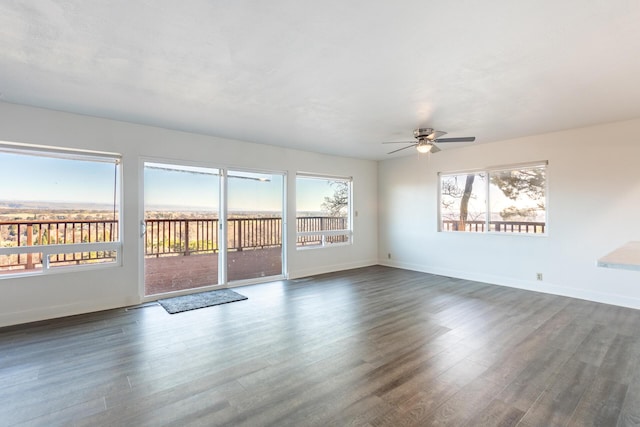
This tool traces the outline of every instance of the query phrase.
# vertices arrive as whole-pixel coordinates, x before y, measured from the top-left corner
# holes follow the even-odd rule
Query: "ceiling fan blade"
[[[406,149],[415,147],[418,144],[413,144],[390,152],[386,153],[388,154],[392,154]]]
[[[413,141],[392,141],[390,142],[382,142],[382,144],[396,144],[400,143],[405,144],[409,144],[416,143]]]
[[[436,146],[438,145],[431,143],[431,148],[430,153],[436,153],[440,151],[442,150]]]
[[[427,136],[426,137],[429,141],[433,141],[438,139],[438,138],[447,134],[447,132],[439,131],[435,131],[433,132]]]
[[[475,137],[453,137],[455,138],[450,138],[436,139],[435,141],[439,143],[456,142],[471,142],[475,141]]]

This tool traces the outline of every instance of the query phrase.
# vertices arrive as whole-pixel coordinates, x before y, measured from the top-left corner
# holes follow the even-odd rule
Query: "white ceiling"
[[[411,140],[414,127],[430,127],[449,132],[448,137],[476,136],[479,143],[632,118],[640,117],[640,2],[636,0],[396,0],[271,0],[267,1],[169,0],[3,0],[0,4],[0,100],[242,140],[360,158],[383,159],[393,146],[379,144],[391,140]]]

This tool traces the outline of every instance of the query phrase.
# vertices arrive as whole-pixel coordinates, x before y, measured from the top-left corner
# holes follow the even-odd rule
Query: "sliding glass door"
[[[144,231],[144,280],[145,296],[185,290],[218,284],[219,208],[220,175],[217,169],[144,162],[144,217],[142,226]]]
[[[237,281],[250,280],[282,275],[284,270],[283,253],[284,174],[240,171],[151,162],[144,162],[144,216],[142,220],[144,263],[144,291],[146,296],[184,291]]]
[[[227,276],[228,282],[281,275],[283,271],[283,221],[284,175],[280,174],[233,171],[228,171],[227,176]]]

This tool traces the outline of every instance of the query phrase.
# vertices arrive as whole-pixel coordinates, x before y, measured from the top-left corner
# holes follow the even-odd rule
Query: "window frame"
[[[302,172],[296,172],[296,183],[296,250],[300,250],[323,249],[332,247],[353,245],[353,219],[354,215],[353,200],[353,177],[329,175],[325,174]],[[298,193],[299,189],[298,182],[298,178],[307,179],[313,179],[329,181],[342,181],[346,183],[348,192],[347,199],[347,215],[346,228],[342,229],[327,229],[315,231],[298,231]],[[309,245],[299,244],[300,237],[312,237],[317,235],[320,239],[320,244]],[[328,238],[334,236],[346,236],[346,242],[329,242]]]
[[[114,200],[117,213],[116,240],[105,242],[59,243],[24,246],[0,247],[0,255],[40,254],[42,268],[30,270],[22,269],[13,271],[9,270],[0,274],[0,280],[4,279],[42,275],[102,268],[110,268],[122,266],[123,227],[122,155],[117,153],[20,143],[4,141],[0,141],[0,152],[26,156],[45,157],[49,158],[113,164],[115,169],[114,186]],[[64,255],[72,253],[87,253],[89,252],[115,252],[115,255],[111,261],[52,266],[49,257],[53,255]],[[71,220],[67,224],[77,223],[83,221]],[[83,260],[69,260],[70,262]]]
[[[531,236],[532,237],[544,237],[548,236],[549,222],[549,202],[548,190],[549,186],[548,173],[548,160],[487,167],[479,169],[471,169],[447,172],[438,172],[437,223],[437,231],[445,233],[458,233],[458,230],[449,230],[443,228],[442,208],[442,187],[443,177],[452,176],[474,174],[485,174],[486,178],[482,191],[486,197],[486,203],[484,217],[485,217],[482,230],[471,230],[462,234],[478,234]],[[540,232],[536,232],[537,222],[533,222],[534,232],[506,231],[496,231],[491,229],[491,224],[496,221],[491,221],[491,198],[490,194],[491,176],[493,173],[518,170],[530,169],[543,168],[545,173],[544,192],[544,198],[545,204],[543,230]]]

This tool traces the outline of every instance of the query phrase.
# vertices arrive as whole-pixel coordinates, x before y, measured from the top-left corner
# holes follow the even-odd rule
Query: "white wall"
[[[142,297],[139,227],[141,216],[141,186],[139,166],[141,156],[189,162],[204,166],[251,168],[263,170],[284,171],[288,174],[288,218],[295,218],[295,172],[301,171],[353,177],[354,195],[354,208],[359,214],[354,220],[354,244],[326,249],[296,251],[295,246],[295,222],[290,220],[288,228],[288,265],[290,278],[375,264],[377,260],[377,162],[331,156],[138,125],[4,103],[0,103],[0,140],[122,153],[123,157],[123,263],[121,267],[4,279],[0,278],[0,326],[136,304],[140,302]]]
[[[596,267],[596,260],[627,241],[640,239],[640,119],[530,137],[445,151],[426,157],[412,156],[386,160],[379,163],[379,246],[378,255],[381,264],[569,296],[631,307],[640,308],[640,272]],[[548,160],[548,237],[437,232],[437,211],[438,173],[533,161]],[[543,273],[543,282],[535,281],[537,271]]]

